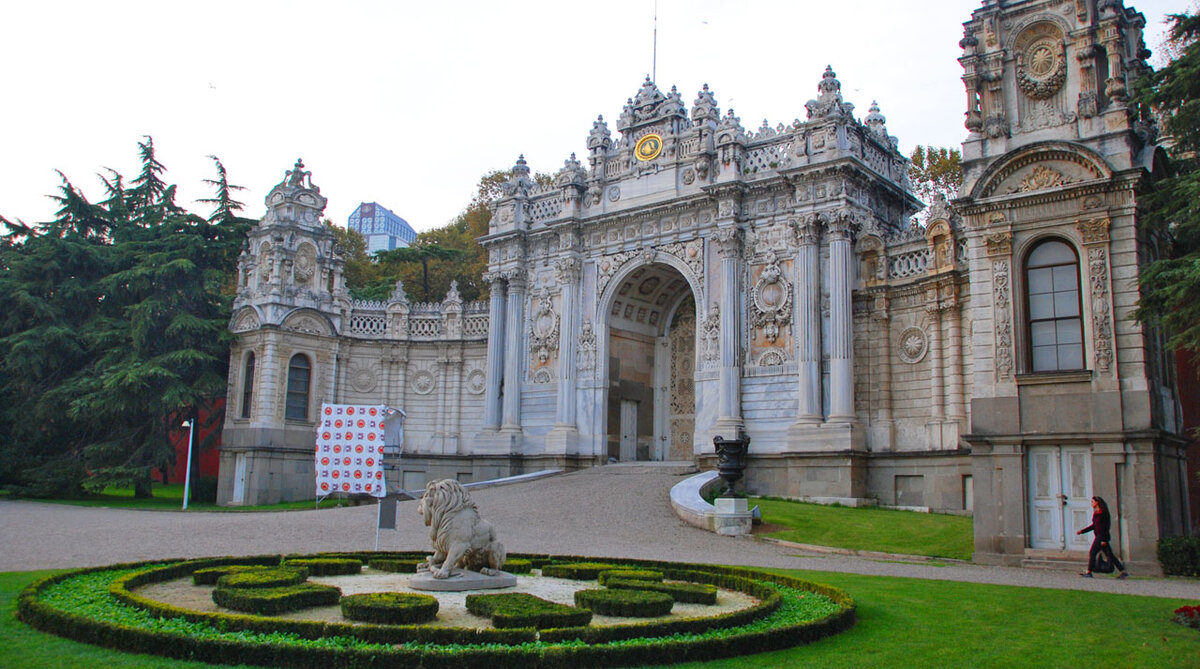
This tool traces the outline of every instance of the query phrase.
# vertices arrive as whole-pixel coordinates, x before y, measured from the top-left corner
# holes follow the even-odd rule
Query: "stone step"
[[[669,473],[682,476],[699,472],[699,468],[691,461],[636,461],[634,462],[612,462],[592,469],[598,473],[628,474],[647,473]]]

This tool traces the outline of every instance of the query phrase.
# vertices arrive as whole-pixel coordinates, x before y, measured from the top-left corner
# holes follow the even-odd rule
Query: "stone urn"
[[[743,432],[739,432],[737,439],[726,439],[720,436],[714,437],[714,444],[718,459],[718,474],[726,483],[725,495],[731,492],[735,483],[743,477],[746,464],[746,455],[750,441],[749,437]]]

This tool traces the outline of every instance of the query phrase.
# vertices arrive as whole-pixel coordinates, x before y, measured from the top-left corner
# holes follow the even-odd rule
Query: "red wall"
[[[202,476],[217,477],[219,466],[219,448],[225,398],[216,398],[207,406],[203,405],[199,407],[199,418],[195,432],[195,441],[193,448],[198,454],[192,473],[192,482]],[[176,466],[169,469],[167,483],[183,483],[186,474],[187,454],[189,435],[189,429],[180,427],[172,432],[169,438],[176,452]],[[212,434],[216,434],[215,441],[207,448],[200,448],[206,438]]]

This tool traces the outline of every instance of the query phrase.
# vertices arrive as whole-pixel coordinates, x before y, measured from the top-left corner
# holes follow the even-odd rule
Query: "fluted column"
[[[938,423],[944,421],[945,415],[944,370],[943,338],[942,333],[942,314],[935,289],[932,296],[926,306],[926,310],[929,317],[929,338],[928,345],[930,366],[930,385],[931,421]]]
[[[740,425],[742,420],[740,398],[740,379],[741,375],[740,354],[741,293],[740,286],[741,246],[740,231],[735,227],[720,228],[714,235],[720,257],[721,292],[720,307],[722,317],[719,325],[720,333],[719,410],[718,422]]]
[[[523,350],[522,331],[524,321],[523,312],[525,293],[525,278],[522,270],[513,270],[506,273],[508,281],[507,307],[505,319],[504,373],[502,411],[502,429],[521,431],[521,371]]]
[[[880,325],[880,332],[872,338],[876,343],[876,355],[875,370],[877,374],[878,402],[878,420],[881,425],[890,426],[893,420],[892,411],[892,397],[891,388],[892,380],[891,357],[891,341],[889,303],[887,297],[876,297],[875,302],[875,308],[872,314],[872,319]]]
[[[251,415],[251,424],[273,424],[276,420],[283,421],[283,408],[286,404],[286,389],[281,387],[286,384],[287,365],[278,359],[277,344],[274,335],[268,334],[264,337],[259,334],[263,339],[261,359],[256,360],[256,366],[252,400],[254,406]]]
[[[795,335],[797,347],[798,373],[798,405],[797,424],[816,424],[822,420],[820,290],[820,266],[818,249],[819,233],[819,219],[814,213],[794,223],[798,246],[796,261],[796,273],[794,310]]]
[[[830,251],[829,269],[830,321],[830,422],[851,422],[855,421],[853,388],[853,329],[851,299],[851,282],[852,260],[850,218],[849,212],[838,212],[827,225]]]
[[[556,266],[557,279],[561,289],[559,359],[559,378],[557,402],[556,424],[561,427],[576,428],[576,343],[577,297],[581,266],[580,260],[572,257],[558,259]]]
[[[965,406],[963,371],[962,323],[962,311],[956,297],[943,306],[944,318],[947,322],[948,354],[947,392],[948,396],[947,404],[949,420],[958,422],[961,427],[965,427]]]
[[[498,430],[501,422],[500,392],[504,369],[505,297],[505,284],[499,273],[488,273],[482,278],[490,283],[489,327],[487,346],[487,365],[483,427],[486,430]]]

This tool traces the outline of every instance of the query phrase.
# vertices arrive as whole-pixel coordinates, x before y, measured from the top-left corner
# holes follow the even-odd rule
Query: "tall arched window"
[[[253,352],[249,352],[246,358],[243,377],[243,387],[241,409],[241,418],[249,418],[251,414],[252,397],[255,366],[255,356]]]
[[[1085,368],[1084,361],[1078,256],[1071,246],[1060,240],[1048,240],[1037,245],[1029,254],[1026,264],[1026,284],[1028,300],[1028,326],[1030,347],[1030,370],[1034,372],[1081,370]]]
[[[291,420],[308,421],[309,388],[311,371],[311,365],[307,357],[298,353],[291,358],[288,369],[285,418]]]

